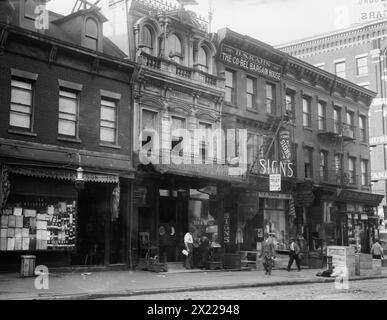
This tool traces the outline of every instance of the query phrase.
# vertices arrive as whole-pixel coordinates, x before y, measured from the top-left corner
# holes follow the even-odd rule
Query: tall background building
[[[315,66],[335,74],[339,78],[343,78],[376,92],[377,96],[373,101],[369,113],[369,145],[371,152],[371,184],[373,193],[386,194],[387,165],[386,100],[387,88],[385,78],[386,74],[387,20],[383,19],[356,25],[348,28],[280,45],[277,48],[291,55],[301,59]],[[359,122],[359,126],[355,129],[360,133],[365,130],[366,123]],[[383,209],[382,205],[386,206],[386,198],[379,207],[379,215],[383,216]]]

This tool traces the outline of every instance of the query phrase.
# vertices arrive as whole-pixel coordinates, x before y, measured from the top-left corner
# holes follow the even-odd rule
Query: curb
[[[278,281],[263,283],[230,284],[226,285],[196,286],[154,289],[134,290],[127,290],[85,294],[55,295],[51,297],[36,297],[32,300],[96,300],[105,298],[142,296],[144,295],[182,292],[193,291],[202,291],[221,290],[265,287],[274,286],[302,285],[306,284],[323,283],[331,283],[335,282],[335,278],[319,278],[315,279],[296,280],[286,281]],[[376,276],[367,276],[351,278],[348,281],[359,281],[368,280],[387,279],[387,275],[380,275]]]

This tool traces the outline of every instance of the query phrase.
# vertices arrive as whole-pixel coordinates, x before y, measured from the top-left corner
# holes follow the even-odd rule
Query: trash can
[[[32,255],[25,255],[21,256],[21,271],[20,276],[23,277],[34,277],[35,275],[35,264],[36,256]]]

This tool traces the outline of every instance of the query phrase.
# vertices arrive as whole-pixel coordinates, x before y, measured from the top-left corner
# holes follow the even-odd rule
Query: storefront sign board
[[[270,178],[270,191],[281,191],[281,175],[279,174],[271,174],[269,180]]]

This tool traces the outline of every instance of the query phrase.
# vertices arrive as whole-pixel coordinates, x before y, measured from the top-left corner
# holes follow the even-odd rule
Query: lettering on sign
[[[224,244],[230,244],[231,240],[230,239],[230,214],[228,213],[224,213],[224,225],[223,232]]]
[[[287,130],[282,130],[279,135],[279,141],[281,153],[281,160],[286,161],[287,161],[291,160],[292,152],[291,154],[290,137],[290,132]]]
[[[270,191],[281,191],[281,175],[279,174],[271,174],[269,180],[270,178]]]
[[[278,65],[259,57],[250,54],[241,50],[231,47],[227,45],[223,44],[221,48],[220,57],[221,60],[226,63],[269,78],[277,81],[281,81],[282,70],[282,66]]]
[[[383,144],[387,143],[387,136],[381,136],[377,137],[371,137],[370,140],[370,145],[376,145]]]

